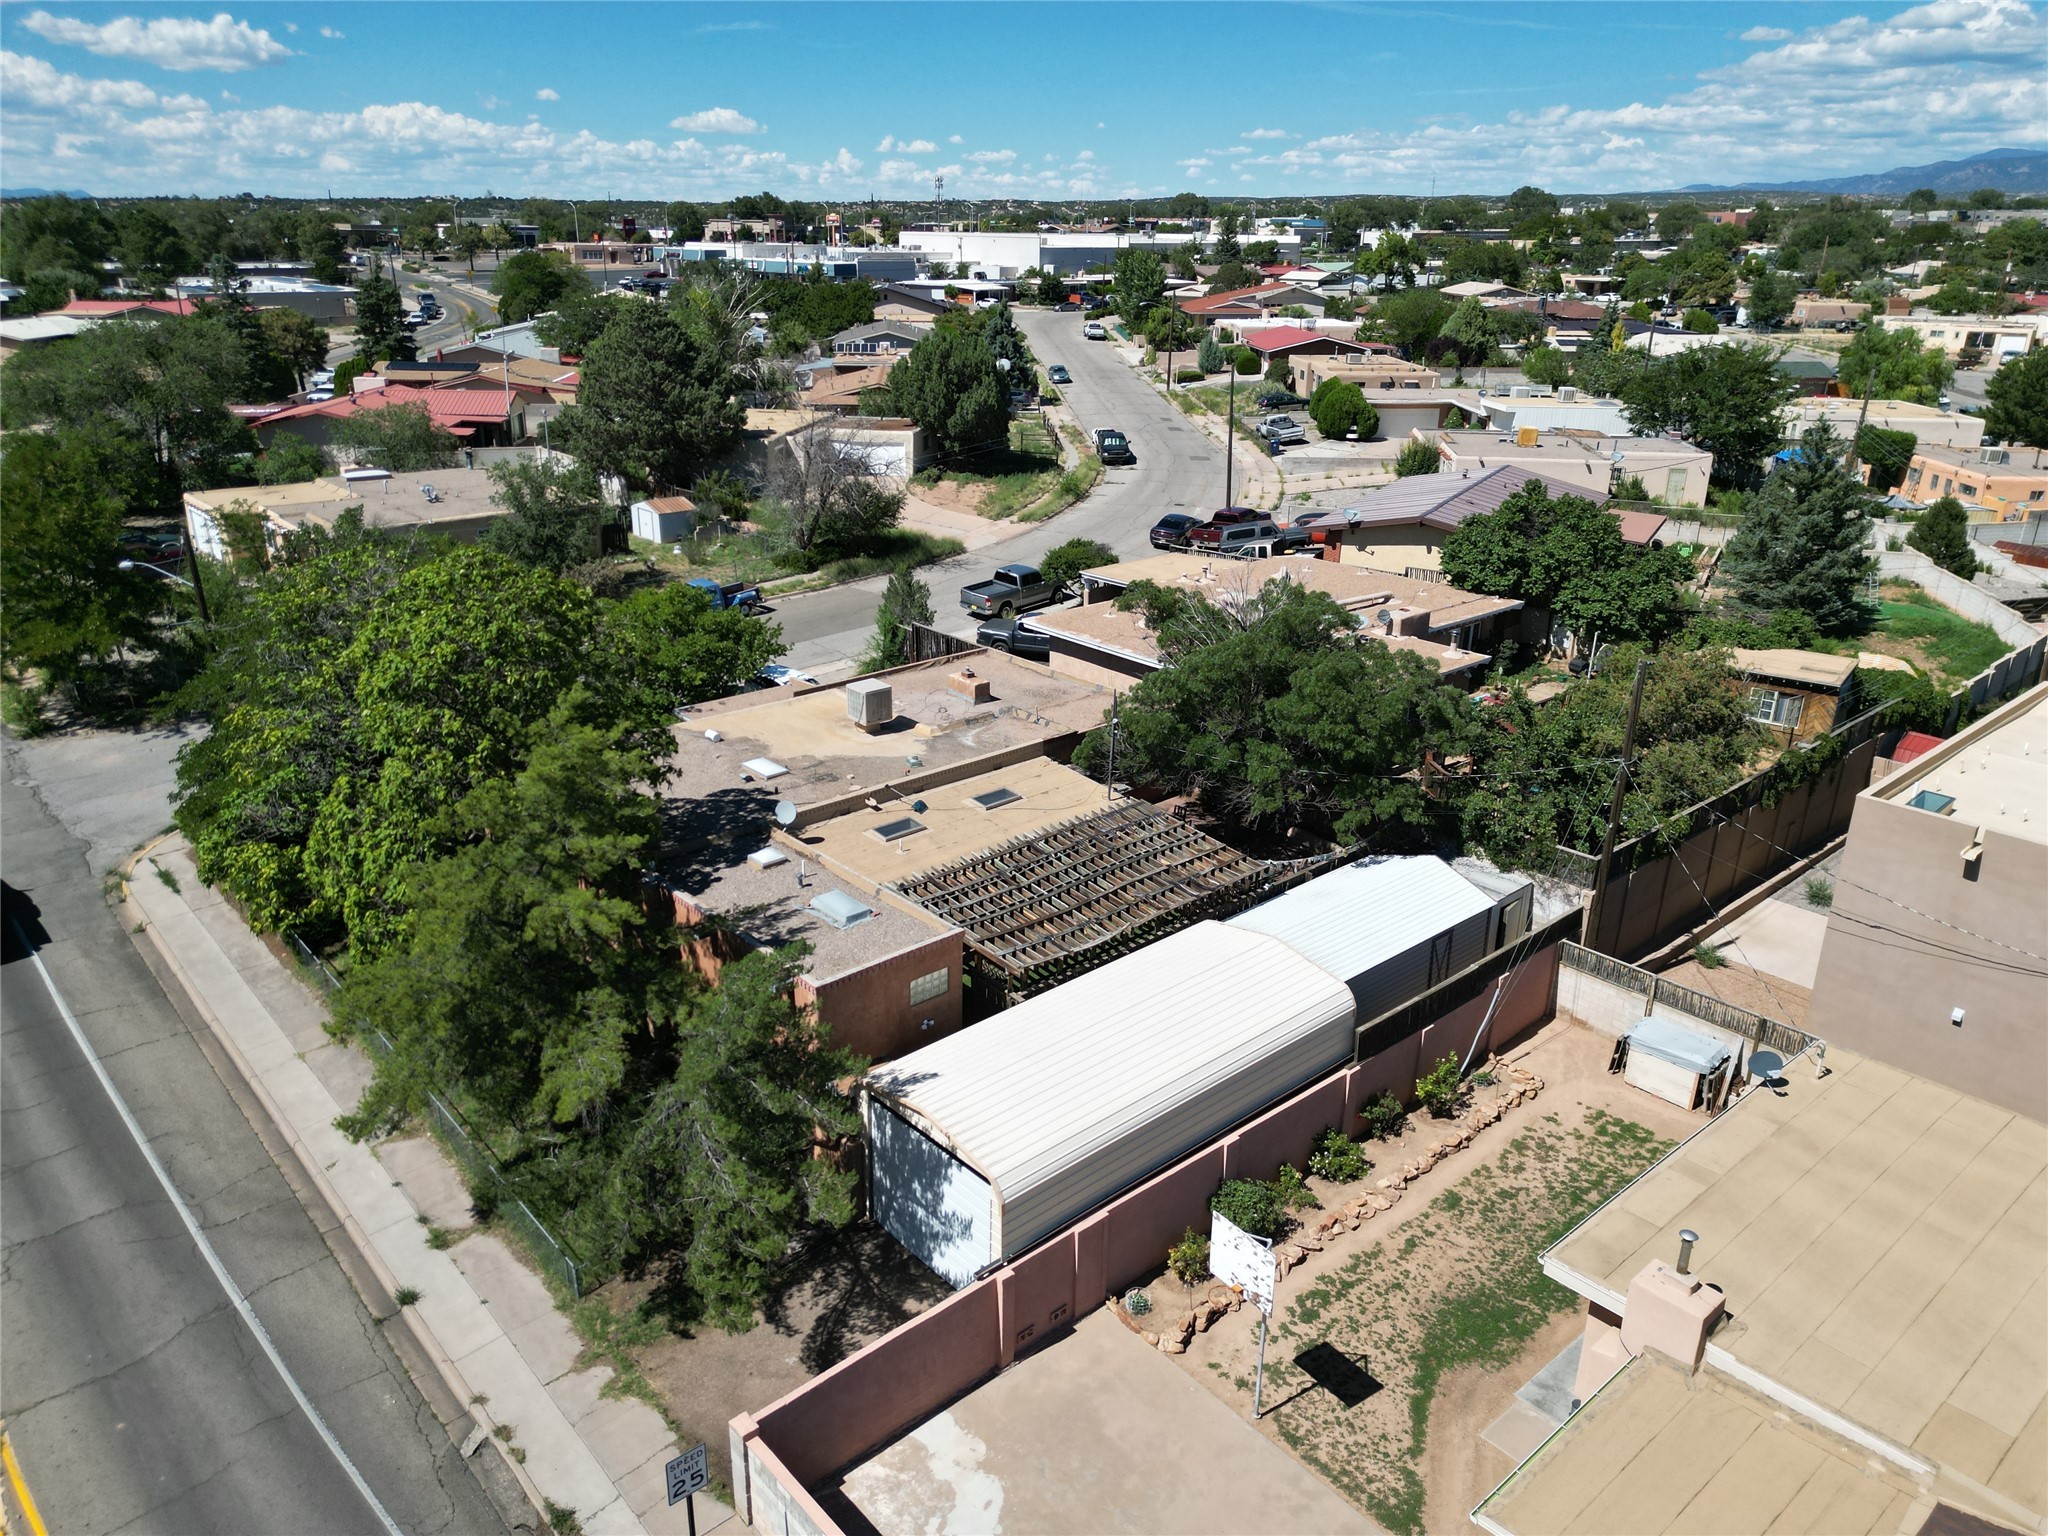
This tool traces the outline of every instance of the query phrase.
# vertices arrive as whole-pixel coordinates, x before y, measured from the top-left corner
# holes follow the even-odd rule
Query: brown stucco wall
[[[1975,879],[1966,878],[1961,852],[1978,830],[1959,820],[1866,794],[1855,804],[1815,985],[1809,1028],[1821,1038],[2041,1121],[2048,1120],[2048,964],[2035,957],[2048,953],[2048,845],[1987,831]],[[1952,1008],[1966,1010],[1960,1027],[1949,1022]]]

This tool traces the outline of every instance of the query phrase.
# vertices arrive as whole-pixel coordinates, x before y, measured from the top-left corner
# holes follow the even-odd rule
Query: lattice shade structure
[[[1235,912],[1258,898],[1272,879],[1270,867],[1141,802],[1127,800],[924,872],[894,885],[903,896],[964,931],[973,955],[1015,999],[1035,993],[1196,921]]]

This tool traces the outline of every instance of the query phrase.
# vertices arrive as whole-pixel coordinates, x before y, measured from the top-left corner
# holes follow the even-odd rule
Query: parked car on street
[[[1309,403],[1307,399],[1286,390],[1271,390],[1262,393],[1255,397],[1255,404],[1258,408],[1270,411],[1306,407]]]
[[[1095,442],[1098,456],[1104,465],[1136,463],[1136,456],[1124,434],[1120,430],[1107,428],[1098,430],[1095,434]]]
[[[1058,384],[1071,384],[1071,376],[1069,370],[1063,365],[1053,364],[1048,371],[1048,378],[1051,383]]]
[[[960,605],[974,615],[1009,618],[1019,613],[1048,606],[1060,597],[1059,586],[1046,582],[1037,568],[1021,564],[1010,564],[998,568],[989,580],[965,586],[960,591]]]
[[[1094,321],[1090,321],[1084,324],[1082,332],[1085,339],[1101,341],[1107,339],[1107,331],[1101,323]]]
[[[987,620],[978,627],[976,637],[979,644],[1032,660],[1046,660],[1050,653],[1049,638],[1043,633],[1024,627],[1025,621],[1012,617]]]
[[[1201,525],[1201,519],[1191,514],[1176,512],[1164,514],[1149,531],[1149,542],[1154,549],[1173,550],[1184,547],[1190,530]]]
[[[1278,445],[1307,443],[1306,430],[1290,415],[1276,414],[1264,418],[1259,424],[1257,430],[1269,443]]]
[[[1263,519],[1223,525],[1209,523],[1189,531],[1188,546],[1192,553],[1246,556],[1255,546],[1268,545],[1279,539],[1280,530],[1271,520]]]

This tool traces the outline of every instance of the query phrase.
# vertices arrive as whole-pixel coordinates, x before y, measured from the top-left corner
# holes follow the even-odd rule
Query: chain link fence
[[[428,1092],[426,1118],[431,1131],[455,1161],[480,1203],[488,1202],[518,1236],[538,1265],[558,1279],[572,1299],[581,1299],[583,1289],[582,1269],[573,1252],[552,1233],[525,1201],[514,1192],[509,1181],[456,1109],[436,1093]],[[284,936],[295,956],[317,984],[330,993],[341,985],[333,970],[297,934],[287,931]],[[380,1061],[393,1053],[393,1043],[381,1031],[369,1030],[357,1036],[368,1051]]]

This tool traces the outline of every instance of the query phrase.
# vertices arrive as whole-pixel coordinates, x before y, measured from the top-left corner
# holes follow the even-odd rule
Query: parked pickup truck
[[[759,588],[745,583],[720,584],[708,578],[692,578],[686,584],[705,593],[714,609],[736,608],[747,614],[754,614],[762,611],[765,606]]]
[[[1306,432],[1294,418],[1285,414],[1275,414],[1267,417],[1260,423],[1257,430],[1269,443],[1284,445],[1303,443],[1307,441]]]
[[[1048,606],[1060,596],[1059,586],[1046,582],[1037,568],[1020,564],[1010,564],[998,568],[991,579],[963,587],[960,594],[961,607],[976,616],[1012,618],[1018,613]]]

